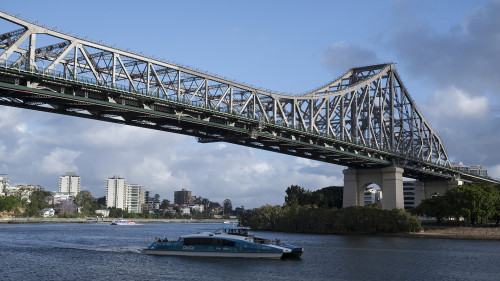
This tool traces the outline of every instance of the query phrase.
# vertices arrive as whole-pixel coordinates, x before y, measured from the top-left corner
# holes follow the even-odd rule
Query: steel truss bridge
[[[397,166],[404,169],[404,176],[424,180],[460,179],[468,181],[498,182],[493,180],[453,169],[441,140],[425,119],[410,96],[392,63],[355,68],[351,69],[337,79],[303,95],[286,95],[260,89],[220,77],[75,37],[0,12],[1,29],[0,35],[0,104],[10,106],[106,121],[195,136],[200,143],[225,142],[356,168],[374,168]]]

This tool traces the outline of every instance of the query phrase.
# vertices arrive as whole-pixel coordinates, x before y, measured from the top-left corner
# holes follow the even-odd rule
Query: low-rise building
[[[55,214],[55,210],[52,208],[45,208],[39,211],[40,216],[41,215],[45,218],[49,217],[53,217]]]
[[[466,166],[461,162],[453,162],[455,163],[451,163],[451,167],[460,171],[476,175],[486,177],[488,177],[488,174],[487,169],[483,169],[485,168],[481,165],[476,165]]]
[[[110,211],[109,209],[99,209],[95,211],[96,213],[97,214],[102,216],[103,217],[109,217]]]
[[[196,212],[199,212],[200,213],[204,211],[204,206],[200,204],[191,204],[187,206],[192,210]]]
[[[57,204],[62,202],[63,201],[74,201],[75,197],[76,196],[72,194],[74,193],[66,192],[52,192],[52,198],[49,198],[53,201],[49,204]]]
[[[180,208],[181,214],[184,215],[191,215],[191,208],[187,207],[182,207],[184,208]]]
[[[35,191],[43,190],[43,188],[39,185],[22,185],[12,186],[8,185],[4,190],[4,194],[8,196],[11,195],[15,196],[19,196],[23,199],[26,199],[28,203],[30,203],[30,199],[31,194]]]

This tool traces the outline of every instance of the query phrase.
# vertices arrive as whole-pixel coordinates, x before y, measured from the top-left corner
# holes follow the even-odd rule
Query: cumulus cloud
[[[483,165],[488,169],[496,165],[500,165],[500,153],[497,148],[500,134],[497,130],[491,129],[497,127],[500,122],[500,118],[494,114],[495,110],[491,103],[491,96],[475,96],[465,91],[452,86],[445,89],[439,90],[425,99],[421,105],[420,109],[433,129],[437,132],[443,142],[448,155],[453,162],[463,161],[465,165],[474,165],[478,164]]]
[[[328,47],[323,53],[322,60],[323,64],[331,71],[336,74],[344,72],[348,69],[355,67],[368,65],[380,63],[375,52],[369,49],[366,49],[358,46],[352,45],[346,42],[342,41],[343,42],[337,42]]]
[[[50,154],[43,157],[40,163],[40,171],[44,173],[59,175],[63,174],[65,172],[70,171],[74,172],[78,170],[77,166],[75,164],[75,159],[79,156],[81,152],[68,150],[69,149],[63,149],[58,147],[50,152]]]
[[[437,90],[426,102],[425,108],[428,108],[432,110],[427,110],[437,121],[439,118],[441,123],[444,118],[449,122],[467,119],[471,119],[478,120],[486,118],[491,114],[489,103],[489,99],[485,96],[474,96],[453,86],[442,90]]]

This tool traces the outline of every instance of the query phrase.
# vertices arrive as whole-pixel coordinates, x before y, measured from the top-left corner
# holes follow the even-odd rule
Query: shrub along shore
[[[423,230],[420,221],[415,217],[401,209],[383,210],[378,206],[348,207],[340,209],[333,208],[329,209],[315,207],[310,205],[304,206],[297,205],[285,206],[268,206],[246,211],[241,216],[240,223],[255,230],[277,231],[284,232],[335,234],[368,234],[391,233],[419,232]]]

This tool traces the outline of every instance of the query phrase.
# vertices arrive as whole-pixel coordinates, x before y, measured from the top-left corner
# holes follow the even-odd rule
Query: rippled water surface
[[[305,251],[301,260],[258,260],[250,259],[149,256],[142,253],[142,249],[157,236],[173,239],[181,235],[216,229],[223,224],[195,223],[148,223],[129,226],[112,226],[106,223],[63,223],[57,224],[42,223],[38,224],[0,224],[0,280],[500,280],[500,241],[482,241],[366,236],[349,236],[255,232],[261,236],[273,239],[278,238],[287,243],[304,247]]]

